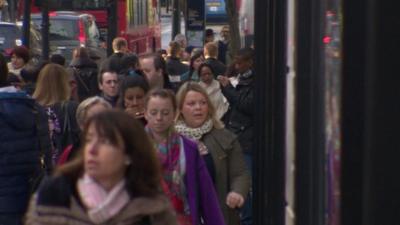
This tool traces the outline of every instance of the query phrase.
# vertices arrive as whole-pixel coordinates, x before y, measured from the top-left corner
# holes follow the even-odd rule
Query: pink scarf
[[[84,204],[88,209],[88,215],[92,222],[97,224],[102,223],[106,221],[114,216],[126,205],[127,205],[130,199],[128,192],[125,189],[125,180],[122,180],[119,182],[108,192],[98,183],[92,178],[86,174],[78,180],[77,185],[78,192],[80,198]]]

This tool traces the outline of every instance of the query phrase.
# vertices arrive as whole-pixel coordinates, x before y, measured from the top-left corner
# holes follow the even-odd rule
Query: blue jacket
[[[30,195],[30,180],[38,174],[41,168],[40,157],[41,152],[49,154],[50,148],[47,117],[43,109],[31,98],[23,92],[0,92],[0,214],[16,214],[25,213]],[[45,160],[49,160],[48,156]]]

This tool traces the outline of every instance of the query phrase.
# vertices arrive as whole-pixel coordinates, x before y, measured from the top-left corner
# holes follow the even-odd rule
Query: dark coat
[[[214,73],[214,78],[216,79],[218,75],[224,75],[226,70],[226,66],[220,61],[214,58],[207,58],[205,61],[205,63],[209,64],[211,67]]]
[[[77,86],[77,93],[79,97],[79,101],[82,101],[89,97],[95,96],[100,93],[98,82],[98,68],[95,62],[88,58],[78,58],[72,60],[70,64],[70,68],[68,69],[69,73],[73,75]]]
[[[61,176],[48,179],[41,187],[38,192],[32,198],[27,215],[26,225],[65,225],[70,224],[95,225],[89,218],[76,193],[75,184],[68,177]],[[149,224],[156,225],[175,225],[176,223],[174,212],[167,198],[161,195],[150,197],[133,197],[129,202],[122,210],[109,220],[101,224],[114,225],[145,225]]]
[[[40,159],[41,153],[46,154],[50,154],[50,144],[47,117],[43,108],[37,104],[23,92],[18,92],[10,93],[0,92],[0,189],[0,214],[4,215],[11,214],[23,214],[27,207],[30,195],[31,184],[29,180],[39,174],[41,166]],[[50,165],[50,155],[46,155],[45,161]]]
[[[125,54],[120,52],[116,53],[114,53],[105,60],[104,61],[101,65],[101,67],[100,71],[105,70],[115,71],[118,74],[122,73],[123,67],[122,59]]]
[[[167,73],[172,76],[176,76],[179,75],[179,76],[189,71],[189,66],[185,64],[182,63],[178,58],[170,56],[170,57],[167,58],[166,63]]]
[[[253,137],[254,122],[253,119],[254,102],[253,85],[253,79],[254,75],[251,71],[250,74],[248,74],[239,78],[239,82],[235,89],[231,84],[229,84],[221,90],[229,102],[231,108],[227,115],[229,115],[227,119],[226,127],[238,136],[239,141],[243,150],[247,154],[251,154],[253,147],[254,138]]]
[[[214,129],[212,131],[204,135],[201,139],[209,151],[213,159],[215,171],[215,185],[220,205],[227,225],[240,225],[240,220],[239,213],[237,210],[229,208],[226,204],[226,198],[228,193],[232,191],[241,194],[245,199],[249,191],[251,182],[251,181],[248,169],[245,163],[243,153],[239,143],[235,135],[226,129]]]

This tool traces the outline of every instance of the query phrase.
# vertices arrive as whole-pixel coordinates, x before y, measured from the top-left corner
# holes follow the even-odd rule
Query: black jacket
[[[253,131],[254,123],[253,118],[254,102],[253,79],[254,75],[250,70],[250,73],[245,73],[245,75],[239,78],[239,82],[235,89],[231,84],[230,84],[222,89],[223,93],[229,102],[231,107],[228,118],[227,117],[226,127],[237,135],[240,143],[243,150],[245,154],[251,154],[253,148],[252,144],[254,139],[253,136]]]
[[[120,52],[116,53],[114,53],[110,56],[102,63],[100,71],[104,70],[108,70],[118,72],[116,73],[121,74],[123,71],[123,66],[122,59],[125,54]]]
[[[168,74],[173,76],[177,75],[181,75],[188,71],[189,71],[189,66],[182,63],[178,58],[170,56],[170,57],[167,58],[166,62],[167,72]]]
[[[70,65],[69,72],[74,75],[74,78],[77,85],[77,93],[79,97],[79,101],[82,101],[89,97],[95,96],[99,94],[100,92],[98,85],[98,81],[97,77],[98,73],[98,68],[96,63],[88,58],[79,58],[71,61]]]

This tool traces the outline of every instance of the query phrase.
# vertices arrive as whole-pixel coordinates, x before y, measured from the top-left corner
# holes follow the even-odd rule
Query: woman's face
[[[181,111],[183,117],[185,122],[188,126],[192,128],[196,128],[202,126],[205,121],[207,120],[209,112],[209,109],[206,97],[202,94],[198,92],[193,91],[189,91],[186,95],[184,99]]]
[[[193,65],[194,70],[195,70],[197,71],[199,67],[204,61],[204,60],[203,56],[202,56],[198,57],[198,58],[194,60]]]
[[[214,78],[212,72],[210,68],[206,66],[203,66],[199,74],[200,80],[208,85],[210,85],[212,82]]]
[[[126,167],[126,161],[128,160],[128,156],[125,153],[123,147],[112,145],[110,141],[103,137],[99,136],[98,132],[92,123],[89,127],[84,140],[84,168],[86,173],[100,183],[104,183],[108,184],[113,181],[118,181],[123,178],[125,173]]]
[[[23,67],[25,64],[24,60],[20,57],[19,57],[15,54],[13,54],[11,58],[11,62],[13,66],[15,69],[19,69]]]
[[[173,107],[172,100],[168,98],[163,98],[156,96],[158,97],[151,97],[147,104],[145,111],[145,118],[148,122],[148,126],[151,130],[159,135],[164,135],[168,130],[174,123],[175,111]]]
[[[132,87],[134,88],[129,88],[125,91],[124,96],[124,106],[125,108],[129,108],[135,111],[140,113],[144,111],[144,100],[145,94],[144,90],[140,87]]]

